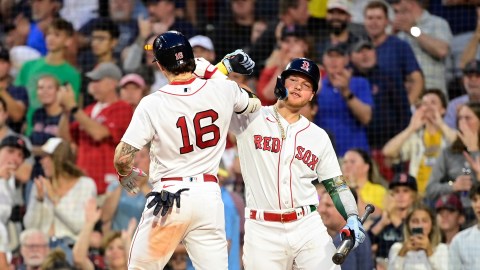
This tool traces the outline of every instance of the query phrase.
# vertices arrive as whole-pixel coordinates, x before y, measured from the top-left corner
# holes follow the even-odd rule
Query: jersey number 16
[[[206,110],[208,111],[199,112],[196,114],[193,120],[196,141],[196,145],[201,149],[216,146],[220,138],[220,130],[217,125],[213,124],[218,118],[218,113],[213,110]],[[183,117],[178,118],[176,125],[181,131],[182,135],[183,145],[180,149],[180,154],[185,154],[193,151],[193,144],[191,144],[189,136],[189,131],[187,125],[185,116],[181,116]],[[201,120],[207,118],[211,118],[212,124],[202,127],[200,124]],[[203,140],[203,136],[209,133],[213,133],[213,138],[205,141]]]

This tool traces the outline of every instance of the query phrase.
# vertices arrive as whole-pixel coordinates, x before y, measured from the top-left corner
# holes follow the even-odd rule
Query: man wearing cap
[[[480,60],[472,60],[467,64],[463,70],[463,85],[466,91],[466,94],[451,100],[448,105],[446,114],[444,118],[447,125],[453,128],[457,129],[457,112],[459,107],[464,104],[470,101],[475,102],[480,102]]]
[[[316,46],[317,53],[320,57],[327,48],[334,44],[346,44],[348,48],[350,46],[359,40],[359,37],[350,31],[349,32],[349,27],[351,20],[351,11],[350,13],[351,6],[350,1],[346,0],[329,0],[327,4],[327,8],[326,21],[329,31],[329,35],[327,40],[323,41]]]
[[[194,56],[196,58],[202,57],[206,59],[208,61],[213,63],[215,60],[216,55],[215,53],[214,46],[212,41],[209,37],[201,35],[197,35],[189,39],[189,43],[190,43],[193,50]]]
[[[9,73],[11,66],[10,59],[9,50],[4,47],[0,47],[0,96],[5,102],[7,106],[8,117],[7,124],[16,132],[21,132],[21,129],[25,120],[25,116],[27,108],[29,103],[27,91],[25,87],[19,86],[15,86],[12,84],[13,80]]]
[[[400,173],[395,175],[389,186],[390,193],[387,199],[387,203],[381,217],[371,228],[368,233],[373,245],[376,245],[376,250],[377,263],[383,263],[385,258],[388,258],[388,253],[392,245],[396,242],[403,242],[403,223],[410,209],[417,200],[417,194],[418,188],[415,178],[405,173]]]
[[[370,86],[367,80],[360,77],[352,77],[352,71],[347,68],[348,62],[348,57],[345,45],[335,45],[328,47],[323,55],[323,63],[327,76],[322,81],[321,91],[317,96],[319,106],[319,110],[315,118],[315,123],[323,128],[335,138],[337,155],[342,157],[349,148],[357,147],[369,152],[369,147],[366,134],[366,125],[371,121],[373,102]]]
[[[135,73],[131,73],[122,77],[119,84],[120,88],[120,99],[126,102],[131,105],[134,110],[138,104],[143,97],[147,94],[146,85],[144,79],[139,75]]]
[[[75,100],[73,91],[67,87],[60,95],[60,102],[64,110],[59,126],[59,133],[62,138],[73,141],[78,146],[77,157],[77,164],[80,168],[84,169],[86,174],[95,180],[97,187],[97,191],[99,195],[104,194],[108,185],[111,181],[117,181],[116,172],[112,162],[115,148],[126,130],[133,114],[133,109],[129,104],[119,98],[116,89],[122,76],[121,70],[114,63],[102,63],[93,70],[85,74],[91,81],[88,86],[90,93],[97,102],[88,106],[82,110],[78,106]],[[68,123],[68,119],[73,119],[74,122]]]
[[[450,244],[453,238],[457,233],[461,231],[461,228],[465,221],[463,206],[459,197],[456,194],[452,193],[451,194],[443,195],[437,200],[435,204],[436,216],[437,222],[442,234],[442,243]]]

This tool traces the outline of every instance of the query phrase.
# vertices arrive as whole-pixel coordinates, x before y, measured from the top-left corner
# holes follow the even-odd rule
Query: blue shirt
[[[415,71],[422,71],[417,61],[413,51],[409,44],[395,36],[388,36],[386,40],[376,48],[377,60],[377,65],[385,74],[387,76],[393,80],[396,89],[406,91],[404,83],[408,75]]]
[[[452,99],[448,104],[445,116],[444,115],[444,120],[446,124],[450,127],[454,129],[457,129],[457,112],[459,107],[469,102],[469,96],[465,94],[459,97]]]
[[[371,244],[369,237],[367,236],[362,244],[359,245],[356,249],[352,250],[346,258],[344,262],[341,266],[341,270],[370,270],[374,269],[373,259],[372,255]],[[341,245],[341,241],[340,234],[337,234],[333,239],[333,243],[337,248]]]
[[[315,117],[315,124],[322,128],[333,137],[334,145],[337,155],[342,157],[350,148],[357,147],[369,151],[369,146],[367,140],[366,128],[356,119],[339,91],[331,85],[328,77],[322,80],[321,90],[317,96],[319,106],[319,110]],[[366,79],[359,77],[352,77],[349,86],[353,94],[364,103],[373,107],[373,100],[369,83]]]
[[[40,30],[36,24],[37,23],[32,23],[30,27],[30,31],[27,37],[27,40],[26,45],[35,49],[43,56],[47,55],[47,50],[45,38],[44,33]]]
[[[14,100],[22,102],[25,106],[27,110],[29,106],[29,99],[28,95],[27,90],[25,87],[21,86],[15,86],[12,84],[7,87],[7,92],[11,95]],[[11,118],[7,119],[7,125],[13,130],[18,133],[22,133],[22,128],[25,121],[25,117],[18,122],[14,122],[10,119]]]
[[[115,214],[112,220],[112,230],[118,231],[127,229],[130,219],[134,217],[139,222],[146,203],[146,199],[144,195],[140,192],[134,196],[128,194],[123,188],[122,191]],[[115,190],[119,186],[119,182],[115,181],[107,187],[107,192],[111,192]]]

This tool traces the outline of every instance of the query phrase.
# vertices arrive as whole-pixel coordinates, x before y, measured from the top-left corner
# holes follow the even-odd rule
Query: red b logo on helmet
[[[310,69],[310,65],[308,61],[303,61],[301,68],[302,69],[308,72]]]
[[[184,58],[183,55],[183,53],[182,52],[178,52],[174,54],[176,55],[175,56],[176,60],[180,60]]]

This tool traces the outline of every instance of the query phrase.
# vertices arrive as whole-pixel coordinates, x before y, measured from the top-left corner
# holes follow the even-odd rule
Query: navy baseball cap
[[[24,158],[28,158],[31,154],[29,149],[27,147],[25,139],[20,136],[16,135],[12,135],[5,137],[0,143],[0,149],[6,146],[17,148],[23,151],[24,157]]]
[[[405,186],[415,191],[418,191],[417,183],[416,179],[412,176],[406,173],[399,173],[394,176],[392,181],[389,185],[389,189],[392,189],[398,186]]]
[[[480,74],[480,61],[478,60],[473,60],[469,62],[464,66],[463,73],[466,74]]]
[[[347,55],[348,48],[347,50],[346,46],[347,48],[347,45],[342,43],[343,44],[330,45],[326,48],[324,53],[327,54],[333,52],[339,53],[339,54],[343,55]]]
[[[305,39],[308,35],[308,31],[304,26],[298,25],[289,25],[291,26],[287,26],[283,27],[281,35],[281,40],[283,40],[286,38],[290,36],[299,37],[297,38]]]

